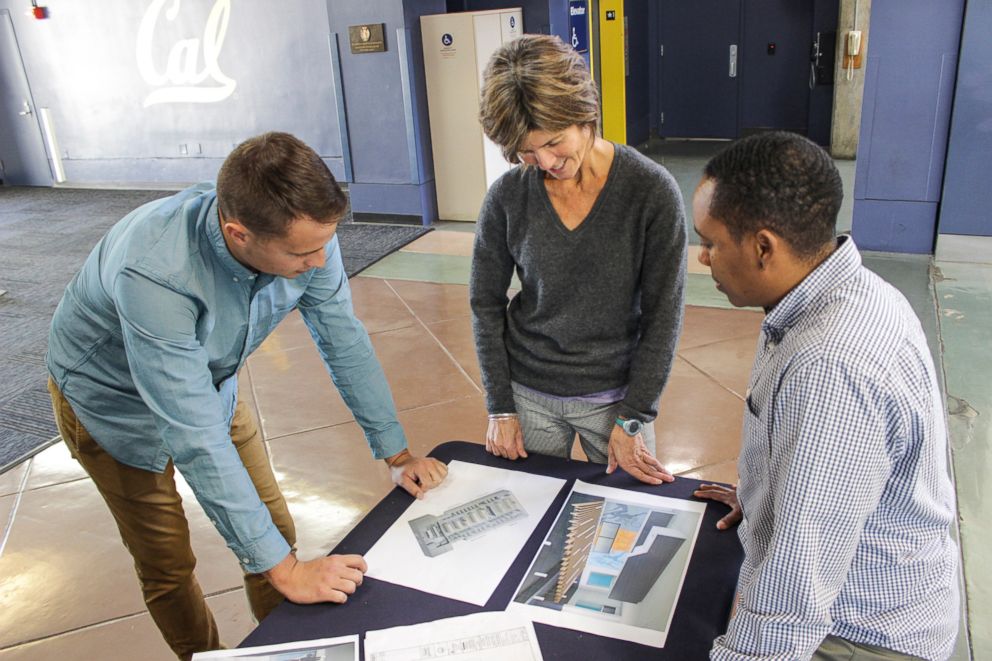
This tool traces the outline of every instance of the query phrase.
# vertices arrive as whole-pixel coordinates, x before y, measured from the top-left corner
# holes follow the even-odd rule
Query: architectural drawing
[[[469,540],[483,535],[487,532],[527,516],[526,512],[514,496],[509,490],[503,489],[447,510],[440,516],[426,515],[410,520],[409,524],[423,553],[431,558],[452,550],[452,545],[457,541]]]
[[[423,499],[414,500],[365,555],[369,577],[481,606],[485,605],[565,484],[564,480],[513,470],[492,467],[455,460],[448,464],[448,475],[442,484],[428,492]]]
[[[341,637],[307,641],[302,641],[229,650],[218,650],[206,652],[199,652],[193,655],[193,661],[234,660],[267,661],[359,661],[359,644],[357,634]]]
[[[523,616],[491,611],[376,631],[367,632],[365,640],[365,661],[437,661],[448,659],[455,661],[541,661],[542,657],[532,623]]]
[[[661,647],[676,603],[704,508],[702,504],[577,483],[529,568],[508,610],[525,610],[535,621],[571,627]]]

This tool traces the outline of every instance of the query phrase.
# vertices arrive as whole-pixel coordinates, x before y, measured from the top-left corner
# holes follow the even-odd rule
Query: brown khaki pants
[[[174,467],[171,461],[161,474],[128,466],[117,461],[101,448],[78,421],[73,409],[50,378],[48,386],[59,431],[73,456],[89,474],[116,520],[124,544],[132,556],[147,608],[167,643],[180,659],[188,659],[196,652],[222,648],[217,627],[193,572],[196,562],[191,548],[188,524],[174,478]],[[289,544],[295,549],[295,527],[270,465],[264,443],[249,408],[239,401],[232,422],[231,437],[261,499],[268,508],[274,522]],[[261,574],[246,574],[244,578],[246,593],[253,614],[259,621],[284,599]]]
[[[833,635],[828,635],[812,657],[812,661],[923,661],[917,657],[908,656],[899,652],[867,644],[855,643]]]

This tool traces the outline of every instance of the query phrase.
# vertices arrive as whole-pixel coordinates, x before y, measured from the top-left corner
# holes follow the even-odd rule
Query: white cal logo
[[[223,45],[229,21],[231,5],[230,0],[216,0],[206,21],[202,42],[203,62],[200,66],[201,39],[183,39],[175,43],[169,52],[164,73],[160,73],[155,66],[152,55],[152,44],[156,25],[164,7],[169,0],[154,0],[146,11],[139,26],[136,43],[136,57],[139,73],[148,84],[157,88],[142,101],[144,107],[165,103],[210,103],[222,101],[230,96],[238,84],[221,71],[218,62],[218,56]],[[165,10],[165,19],[174,21],[180,10],[181,0],[173,0],[171,5]]]

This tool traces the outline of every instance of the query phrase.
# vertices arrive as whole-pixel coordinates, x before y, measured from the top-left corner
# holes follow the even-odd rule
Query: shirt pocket
[[[755,370],[746,393],[741,456],[741,480],[742,484],[749,479],[763,480],[768,474],[771,451],[771,414],[774,384],[771,370]]]

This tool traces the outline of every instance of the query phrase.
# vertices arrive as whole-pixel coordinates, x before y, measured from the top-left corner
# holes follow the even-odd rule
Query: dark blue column
[[[869,40],[866,45],[867,67],[855,186],[853,234],[861,249],[930,254],[935,244],[938,205],[941,195],[964,6],[964,0],[873,0]]]
[[[988,173],[990,159],[992,155],[992,2],[969,2],[966,11],[950,135],[938,233],[963,235],[992,236],[992,187]]]

